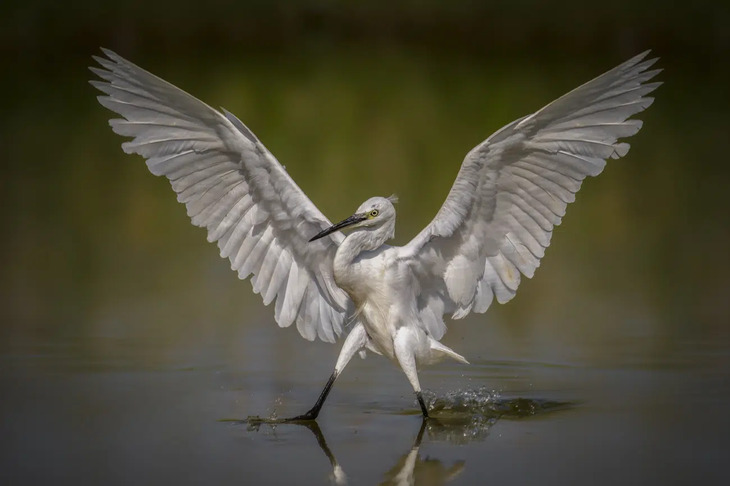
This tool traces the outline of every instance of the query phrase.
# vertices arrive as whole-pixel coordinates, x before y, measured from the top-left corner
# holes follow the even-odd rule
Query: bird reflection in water
[[[438,420],[433,420],[423,420],[421,426],[410,451],[401,457],[394,467],[384,474],[384,479],[381,485],[394,486],[420,484],[444,484],[451,481],[463,471],[465,463],[463,460],[457,461],[448,468],[441,461],[428,456],[422,458],[419,453],[425,430],[429,428],[429,436],[432,428],[438,424]]]
[[[423,484],[425,480],[429,484],[445,484],[460,474],[464,469],[465,461],[457,461],[448,468],[440,460],[427,456],[423,459],[419,452],[426,430],[430,431],[436,429],[443,433],[444,427],[449,428],[454,427],[438,423],[438,419],[422,420],[420,428],[409,451],[400,457],[396,464],[384,474],[384,481],[380,484],[389,486]],[[333,483],[339,485],[347,484],[347,476],[329,446],[319,426],[316,421],[274,422],[263,421],[250,418],[246,421],[249,425],[249,430],[258,430],[262,424],[268,424],[274,427],[280,425],[298,425],[306,428],[314,435],[320,448],[330,462],[332,469],[330,478]],[[453,435],[454,429],[446,435]]]
[[[482,388],[474,390],[459,390],[440,397],[426,391],[425,395],[429,404],[429,418],[424,418],[409,451],[402,455],[393,467],[384,473],[382,485],[445,484],[459,475],[465,468],[465,461],[457,461],[447,466],[440,460],[429,456],[421,457],[420,448],[425,436],[431,442],[444,442],[456,445],[485,440],[488,436],[490,428],[502,418],[509,419],[519,419],[572,408],[576,402],[521,398],[502,398],[496,392]],[[263,424],[273,427],[292,425],[298,425],[307,428],[315,437],[320,448],[328,459],[332,468],[331,479],[334,484],[347,484],[347,476],[328,444],[317,422],[309,420],[295,421],[284,419],[251,416],[244,420],[235,422],[247,424],[250,431],[258,431]],[[408,410],[403,413],[410,415],[414,411]]]

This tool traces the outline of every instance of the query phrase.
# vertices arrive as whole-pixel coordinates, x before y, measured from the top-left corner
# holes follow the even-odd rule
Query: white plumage
[[[366,348],[391,358],[402,367],[417,394],[424,416],[428,413],[421,396],[416,367],[450,357],[466,363],[465,359],[439,342],[447,330],[442,317],[462,318],[471,312],[484,313],[494,299],[503,304],[515,296],[522,274],[531,279],[549,243],[554,226],[559,224],[585,177],[599,175],[608,159],[626,155],[630,145],[618,140],[636,134],[642,121],[628,118],[647,108],[654,99],[646,96],[662,83],[648,82],[661,70],[648,70],[657,59],[642,61],[648,53],[641,54],[563,96],[533,114],[506,125],[467,154],[448,197],[432,222],[403,248],[384,245],[394,234],[395,211],[391,198],[370,198],[348,219],[334,226],[311,202],[257,137],[231,113],[217,110],[106,49],[106,58],[95,58],[102,68],[90,68],[104,81],[90,81],[107,96],[99,96],[100,103],[124,118],[109,121],[115,133],[133,138],[122,145],[125,152],[143,155],[152,174],[166,176],[195,225],[207,228],[209,241],[217,241],[221,253],[244,280],[250,276],[254,291],[262,296],[265,306],[275,301],[275,321],[284,328],[295,323],[302,337],[334,342],[350,320],[355,322],[343,346],[334,371],[314,408],[293,420],[315,419],[334,381],[355,353]],[[353,230],[346,238],[337,230],[347,227]]]

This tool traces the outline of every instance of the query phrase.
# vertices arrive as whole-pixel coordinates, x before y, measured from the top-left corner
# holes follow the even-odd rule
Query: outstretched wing
[[[92,85],[107,94],[98,98],[101,104],[125,118],[109,120],[115,133],[134,138],[122,145],[125,152],[143,155],[152,174],[166,176],[195,225],[207,228],[209,241],[217,241],[222,256],[228,258],[241,279],[251,276],[253,291],[262,295],[265,306],[276,299],[275,318],[279,326],[286,327],[295,322],[300,333],[310,341],[316,337],[332,343],[340,333],[351,303],[348,297],[334,282],[332,264],[336,249],[343,239],[340,232],[309,244],[308,239],[332,224],[306,196],[262,143],[233,114],[219,112],[199,100],[108,50],[102,50],[108,58],[94,57],[102,68],[89,68],[105,81],[91,81]]]
[[[647,83],[661,70],[648,70],[657,59],[645,60],[648,50],[554,101],[535,113],[503,127],[467,154],[447,199],[432,222],[401,250],[401,256],[410,266],[421,291],[418,304],[423,326],[438,339],[444,334],[443,313],[451,313],[456,320],[472,312],[485,313],[495,296],[500,303],[505,303],[514,296],[520,282],[520,273],[531,279],[550,241],[553,228],[560,223],[568,203],[573,202],[584,178],[598,175],[603,169],[608,158],[619,158],[628,152],[630,146],[617,140],[636,134],[643,122],[628,118],[647,108],[654,100],[647,95],[662,83]]]

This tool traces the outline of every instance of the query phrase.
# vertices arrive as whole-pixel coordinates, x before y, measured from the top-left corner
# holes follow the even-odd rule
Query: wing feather
[[[550,243],[553,228],[561,222],[568,204],[574,201],[584,179],[602,172],[607,160],[625,156],[630,145],[617,140],[636,134],[642,126],[642,121],[629,118],[650,106],[654,99],[646,96],[662,83],[647,83],[662,70],[648,70],[657,59],[644,60],[647,51],[579,87],[536,112],[502,128],[468,153],[446,200],[432,222],[400,251],[400,258],[410,264],[415,284],[421,289],[418,305],[422,326],[438,340],[446,330],[442,316],[449,312],[456,320],[472,312],[485,313],[494,298],[502,304],[514,297],[522,275],[532,277]]]
[[[276,300],[275,319],[282,328],[297,322],[297,329],[307,339],[319,338],[331,342],[339,336],[346,318],[353,311],[348,296],[334,284],[332,264],[335,252],[344,237],[336,233],[310,244],[309,238],[331,224],[287,174],[283,167],[244,124],[227,111],[220,112],[108,50],[103,50],[106,57],[94,57],[100,66],[89,69],[102,79],[89,82],[105,94],[98,98],[102,105],[123,117],[109,121],[113,131],[132,140],[122,143],[123,151],[143,155],[151,173],[168,178],[179,202],[184,203],[193,224],[207,228],[209,242],[217,241],[221,256],[229,260],[241,279],[250,277],[254,292],[261,294],[265,306]]]

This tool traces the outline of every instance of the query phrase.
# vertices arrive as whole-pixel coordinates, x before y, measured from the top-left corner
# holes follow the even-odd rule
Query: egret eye
[[[377,217],[379,213],[380,212],[376,209],[374,209],[370,211],[369,216],[372,218]]]

